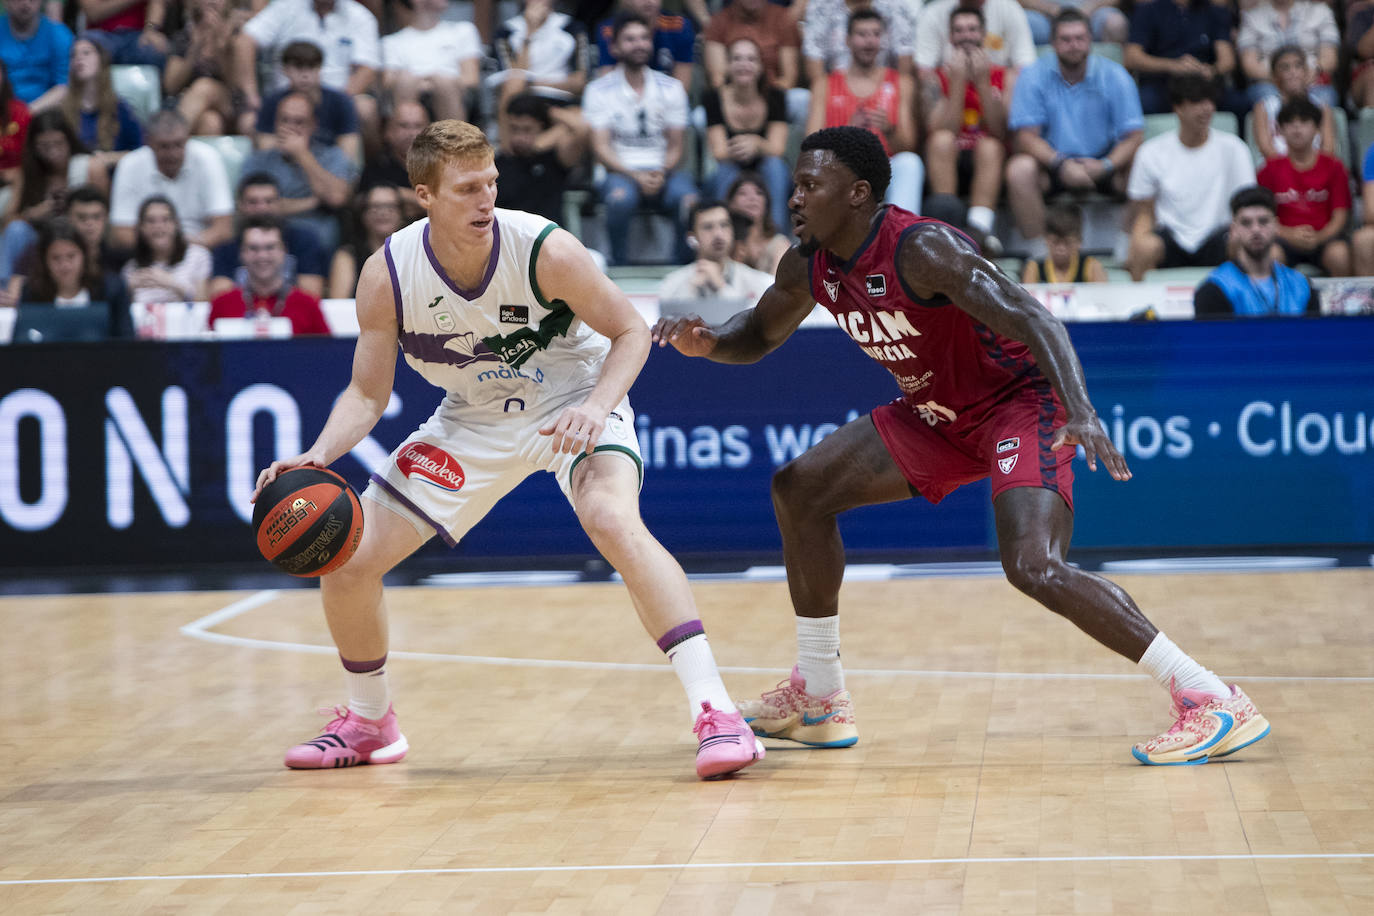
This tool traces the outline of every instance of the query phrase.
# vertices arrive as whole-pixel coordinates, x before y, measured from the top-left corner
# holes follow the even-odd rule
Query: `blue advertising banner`
[[[0,362],[0,569],[254,561],[247,500],[258,470],[276,456],[293,454],[313,441],[350,372],[352,339],[165,344],[146,342],[5,348]],[[1224,323],[1080,324],[1071,326],[1099,413],[1136,473],[1125,485],[1077,465],[1077,546],[1157,547],[1374,543],[1374,358],[1374,320],[1331,319]],[[631,395],[646,471],[642,510],[651,529],[674,552],[693,555],[774,554],[779,548],[768,491],[772,471],[848,421],[896,395],[895,384],[844,336],[828,329],[806,329],[756,366],[723,366],[656,349]],[[987,484],[960,489],[936,507],[919,500],[857,510],[841,521],[850,550],[985,549],[994,544]],[[508,558],[595,555],[551,477],[539,474],[516,490],[456,550],[458,556]],[[361,490],[368,471],[429,415],[441,394],[400,364],[392,402],[372,434],[334,467]],[[444,556],[449,550],[435,540],[424,552]]]

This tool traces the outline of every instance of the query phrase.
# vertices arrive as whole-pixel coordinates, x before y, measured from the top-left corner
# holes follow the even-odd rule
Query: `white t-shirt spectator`
[[[696,282],[696,264],[690,264],[675,270],[666,275],[660,284],[659,297],[661,303],[684,303],[696,300],[737,303],[740,308],[753,307],[774,281],[774,276],[733,260],[725,261],[722,271],[724,286],[712,292],[699,289]]]
[[[1024,8],[1015,0],[983,0],[982,9],[985,20],[985,50],[991,64],[1018,70],[1035,62],[1037,54]],[[922,69],[937,69],[949,53],[949,19],[951,12],[961,0],[933,0],[922,7],[919,0],[907,0],[916,16],[915,65]]]
[[[1280,21],[1279,13],[1267,2],[1242,11],[1236,47],[1238,51],[1256,50],[1267,65],[1274,52],[1282,45],[1297,45],[1306,53],[1308,67],[1315,74],[1318,68],[1318,52],[1322,46],[1340,47],[1340,34],[1332,10],[1326,3],[1309,0],[1298,0],[1289,8],[1287,27]]]
[[[315,13],[312,0],[273,0],[243,26],[243,30],[264,50],[271,54],[274,64],[275,88],[284,89],[288,85],[279,63],[280,51],[292,41],[309,41],[319,46],[323,51],[322,85],[341,91],[345,89],[354,66],[381,68],[377,18],[357,0],[338,0],[333,10],[322,19]]]
[[[416,76],[435,76],[456,77],[460,75],[460,63],[466,60],[482,57],[484,45],[474,23],[442,21],[432,28],[424,31],[410,26],[381,39],[382,56],[385,68],[389,70],[402,70]]]
[[[152,149],[145,146],[126,154],[115,167],[111,190],[110,224],[117,227],[132,227],[136,225],[139,207],[147,197],[158,194],[168,197],[175,207],[183,231],[188,237],[199,235],[214,217],[233,213],[234,205],[225,168],[218,154],[211,148],[193,140],[188,142],[182,168],[175,178],[168,178],[158,170]]]
[[[615,154],[625,166],[633,170],[653,170],[665,167],[667,146],[666,129],[687,127],[688,121],[688,97],[681,83],[667,74],[646,68],[643,94],[636,93],[625,78],[623,66],[618,67],[587,85],[583,97],[583,115],[591,129],[610,129]]]
[[[1212,128],[1203,146],[1190,148],[1182,144],[1176,131],[1155,137],[1141,145],[1135,157],[1128,182],[1127,195],[1133,201],[1154,199],[1156,226],[1168,229],[1181,247],[1190,252],[1196,251],[1210,234],[1231,221],[1230,198],[1239,188],[1256,184],[1256,174],[1249,148],[1238,137]]]
[[[804,58],[823,61],[827,72],[849,68],[850,56],[847,44],[848,20],[851,12],[845,0],[809,0],[802,26],[802,54]],[[869,5],[884,19],[885,27],[879,59],[886,66],[897,67],[897,57],[913,56],[915,15],[903,0],[875,0]]]

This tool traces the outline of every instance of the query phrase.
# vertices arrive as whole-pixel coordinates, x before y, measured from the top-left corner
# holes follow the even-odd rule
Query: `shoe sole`
[[[408,754],[408,742],[402,734],[399,740],[389,745],[371,752],[367,756],[358,755],[348,758],[338,757],[331,763],[316,766],[304,765],[294,765],[288,761],[284,763],[288,768],[300,770],[327,769],[343,768],[371,764],[384,765],[398,762]]]
[[[1235,739],[1238,742],[1217,753],[1211,755],[1212,758],[1219,758],[1228,756],[1242,749],[1251,745],[1268,736],[1271,730],[1270,723],[1262,716],[1257,715],[1247,722]]]
[[[789,726],[771,734],[762,727],[754,724],[752,720],[745,718],[756,735],[774,739],[791,741],[811,747],[822,748],[841,748],[854,746],[858,740],[858,735],[827,741],[816,741],[794,736],[787,733],[795,726]]]
[[[711,767],[704,771],[698,767],[697,773],[700,779],[708,780],[720,778],[739,771],[751,766],[763,759],[766,754],[766,749],[756,738],[753,756],[747,760],[741,761],[718,761]]]
[[[1234,736],[1228,735],[1221,744],[1222,750],[1187,760],[1169,761],[1157,761],[1149,759],[1148,755],[1133,747],[1132,752],[1133,757],[1143,764],[1157,766],[1199,765],[1217,759],[1226,757],[1267,737],[1271,730],[1270,724],[1263,716],[1255,715]],[[1228,745],[1232,741],[1237,743]]]

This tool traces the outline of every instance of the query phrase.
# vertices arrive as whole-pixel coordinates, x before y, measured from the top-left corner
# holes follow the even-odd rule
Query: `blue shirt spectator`
[[[335,144],[340,136],[359,133],[360,129],[355,105],[351,97],[344,93],[321,85],[321,97],[315,104],[317,125],[313,138],[320,143],[330,145]],[[268,95],[264,100],[258,114],[256,129],[259,133],[270,135],[275,131],[276,112],[280,101],[292,90],[285,90]]]
[[[622,2],[621,7],[639,15],[652,25],[654,49],[649,62],[649,68],[677,77],[685,88],[690,88],[696,35],[690,20],[683,16],[662,14],[658,9],[649,9],[660,5],[654,0],[637,0],[631,3]],[[598,74],[602,75],[617,64],[610,50],[613,19],[609,18],[597,25],[596,34],[598,53]]]
[[[121,99],[117,101],[116,112],[118,127],[112,151],[125,151],[137,149],[143,145],[143,130],[141,124],[128,105]],[[99,111],[81,111],[78,134],[82,142],[90,149],[100,149],[98,130]]]
[[[282,235],[289,257],[294,259],[293,284],[300,274],[322,278],[328,275],[328,264],[323,251],[314,233],[308,227],[297,225],[284,225]],[[212,276],[234,278],[241,264],[239,240],[235,238],[216,247],[212,252]]]
[[[1043,136],[1058,153],[1068,158],[1104,156],[1115,144],[1131,132],[1143,129],[1144,121],[1134,81],[1121,65],[1097,55],[1088,56],[1084,78],[1076,84],[1068,84],[1061,75],[1059,62],[1054,55],[1045,55],[1023,70],[1015,85],[1009,115],[1009,129],[1039,128]]]
[[[1131,45],[1150,57],[1175,60],[1189,55],[1202,64],[1215,67],[1218,59],[1217,48],[1219,43],[1231,46],[1232,16],[1230,9],[1205,0],[1152,0],[1136,6],[1131,16],[1126,62],[1139,72],[1142,108],[1147,113],[1166,113],[1173,110],[1166,89],[1170,74],[1132,63]],[[1234,50],[1229,55],[1229,66],[1234,67]],[[1219,108],[1232,110],[1224,99]]]
[[[69,55],[74,39],[73,33],[64,25],[38,15],[39,3],[35,0],[12,0],[7,5],[7,14],[0,17],[0,59],[4,60],[15,96],[28,105],[55,86],[66,85],[68,77]]]

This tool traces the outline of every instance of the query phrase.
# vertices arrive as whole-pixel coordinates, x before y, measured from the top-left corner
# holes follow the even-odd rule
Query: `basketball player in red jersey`
[[[1191,764],[1227,755],[1269,734],[1269,724],[1240,689],[1226,684],[1187,655],[1147,620],[1122,588],[1065,562],[1072,530],[1072,459],[1081,445],[1090,471],[1101,462],[1115,480],[1130,480],[1131,472],[1103,428],[1087,394],[1082,370],[1063,325],[982,256],[965,236],[943,223],[880,203],[889,177],[887,156],[874,134],[861,128],[837,127],[811,133],[801,147],[790,206],[799,243],[783,257],[772,286],[754,307],[713,328],[694,316],[660,319],[652,334],[659,345],[723,363],[752,363],[782,344],[819,302],[863,350],[893,373],[903,396],[842,427],[775,473],[772,489],[798,631],[798,663],[787,681],[741,708],[757,734],[824,747],[852,746],[859,736],[839,659],[838,598],[845,560],[836,516],[855,507],[921,496],[935,503],[957,487],[990,476],[1001,562],[1010,583],[1149,673],[1171,692],[1175,722],[1167,732],[1134,746],[1132,754],[1146,764]]]

